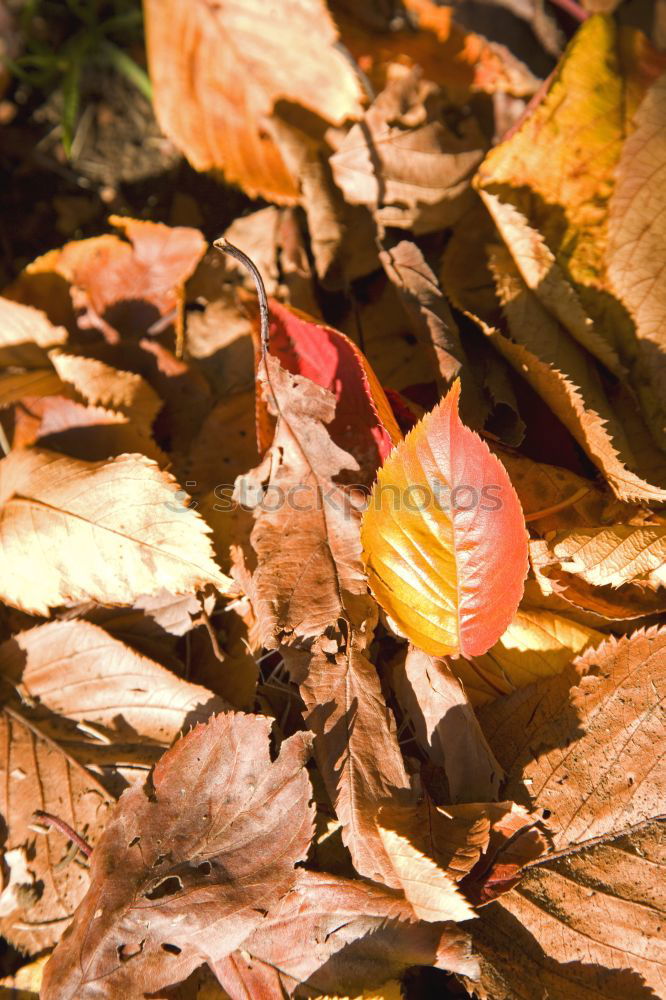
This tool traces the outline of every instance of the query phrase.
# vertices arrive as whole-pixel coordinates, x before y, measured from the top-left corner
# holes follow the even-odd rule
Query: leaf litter
[[[221,998],[456,996],[595,1000],[666,996],[663,918],[664,689],[666,584],[663,292],[664,56],[644,34],[607,14],[585,15],[568,41],[541,4],[503,4],[530,26],[554,72],[542,83],[518,55],[458,22],[456,9],[416,0],[403,4],[287,3],[272,29],[255,0],[185,4],[145,2],[149,65],[160,126],[191,162],[275,203],[235,220],[211,251],[199,230],[112,216],[113,233],[68,243],[29,264],[0,297],[0,707],[3,827],[0,932],[26,959],[13,981],[48,999]]]

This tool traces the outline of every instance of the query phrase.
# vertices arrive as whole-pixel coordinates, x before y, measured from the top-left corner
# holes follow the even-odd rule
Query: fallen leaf
[[[431,922],[447,920],[464,921],[474,917],[474,911],[458,891],[453,881],[430,856],[424,853],[399,831],[384,827],[379,819],[378,826],[380,837],[403,891],[417,918]]]
[[[37,367],[46,361],[48,349],[64,345],[67,339],[67,331],[62,327],[53,325],[41,310],[0,297],[0,362],[3,367]]]
[[[310,727],[316,734],[315,753],[330,795],[343,826],[343,837],[359,874],[393,885],[396,880],[373,821],[379,805],[395,793],[404,795],[409,787],[391,713],[385,704],[376,670],[365,654],[373,633],[378,612],[369,596],[360,556],[359,499],[340,482],[340,473],[359,473],[359,460],[333,442],[327,430],[337,411],[333,393],[303,376],[289,374],[270,353],[261,361],[258,378],[268,405],[277,421],[273,443],[261,466],[236,482],[236,497],[256,513],[251,542],[257,564],[249,582],[240,581],[249,593],[265,646],[281,646],[291,677],[300,685]],[[352,444],[360,446],[359,459],[365,459],[366,438],[356,437]],[[358,379],[358,357],[352,354]]]
[[[666,418],[663,402],[666,392],[665,344],[662,330],[666,313],[666,297],[659,279],[659,266],[666,253],[663,232],[657,221],[663,215],[663,133],[666,126],[666,76],[661,76],[648,91],[633,120],[634,129],[624,143],[616,174],[616,183],[609,205],[606,265],[610,287],[628,310],[634,322],[638,344],[635,372],[636,383],[651,430],[661,445],[666,444]]]
[[[357,994],[360,988],[378,986],[389,976],[401,975],[406,968],[415,964],[433,964],[439,968],[475,975],[476,961],[469,952],[467,934],[453,923],[410,923],[411,906],[397,893],[374,885],[307,871],[299,872],[295,885],[254,933],[242,943],[241,949],[215,967],[219,980],[232,996],[248,995],[261,1000],[280,995],[299,995],[298,986],[303,984],[308,992]]]
[[[92,857],[91,886],[68,933],[62,938],[44,973],[43,998],[119,997],[157,989],[180,981],[204,961],[214,965],[235,949],[262,920],[262,915],[288,891],[296,879],[295,863],[305,858],[312,833],[312,809],[308,804],[310,788],[304,764],[308,754],[308,737],[299,733],[283,744],[279,757],[271,763],[268,740],[271,722],[259,716],[225,713],[196,728],[163,756],[144,787],[136,786],[123,794]],[[186,919],[173,919],[182,912]]]
[[[520,803],[527,793],[534,807],[548,810],[553,847],[558,850],[598,837],[620,836],[628,828],[660,814],[663,806],[666,776],[659,754],[663,730],[658,717],[661,679],[666,663],[666,631],[654,627],[619,639],[611,638],[597,648],[583,653],[566,671],[482,708],[478,714],[490,745],[509,775],[505,793]],[[617,750],[609,755],[609,745]]]
[[[308,660],[307,674],[300,682],[300,692],[306,707],[306,723],[316,736],[315,751],[322,774],[342,827],[343,841],[350,851],[355,869],[366,877],[393,887],[401,885],[377,831],[375,816],[380,804],[392,800],[405,801],[410,799],[409,782],[399,749],[394,719],[385,702],[375,667],[365,655],[360,637],[356,637],[353,646],[331,653],[319,648]]]
[[[362,539],[370,586],[397,629],[421,649],[434,655],[473,655],[485,652],[506,628],[522,595],[527,559],[526,533],[520,504],[503,467],[476,435],[461,423],[457,410],[460,388],[457,382],[437,408],[424,418],[390,456],[380,471],[363,519]],[[502,600],[492,600],[494,592]],[[412,500],[414,490],[421,492]]]
[[[542,678],[556,674],[565,669],[575,656],[604,639],[603,633],[573,620],[564,615],[526,605],[519,609],[503,635],[486,653],[469,660],[462,658],[452,661],[452,670],[463,682],[472,705],[478,706]]]
[[[455,108],[439,88],[423,79],[417,70],[390,81],[365,113],[361,122],[352,127],[330,160],[334,178],[348,202],[370,208],[379,226],[409,229],[418,235],[454,225],[474,200],[470,185],[473,172],[482,160],[485,143],[484,137],[474,117]]]
[[[394,805],[382,807],[377,819],[385,829],[398,832],[423,854],[431,858],[453,883],[459,883],[472,871],[488,847],[490,841],[491,825],[488,809],[485,804],[474,804],[437,806],[427,797],[417,805],[401,806]]]
[[[87,889],[89,881],[87,864],[78,861],[66,837],[54,830],[38,833],[33,831],[34,811],[38,809],[57,816],[92,845],[98,840],[113,800],[98,779],[55,742],[14,703],[5,702],[0,712],[0,728],[2,732],[2,767],[5,777],[0,808],[6,833],[3,846],[5,861],[13,875],[10,859],[19,869],[10,882],[15,888],[11,897],[3,892],[0,922],[3,936],[18,948],[32,955],[57,943]]]
[[[655,821],[597,844],[583,845],[576,853],[551,861],[545,861],[524,875],[518,887],[481,912],[474,926],[474,942],[481,959],[481,979],[468,984],[482,1000],[508,995],[529,998],[537,981],[552,1000],[634,1000],[648,1000],[663,993],[665,959],[661,929],[664,915],[663,897],[657,886],[663,883],[664,835],[663,822]]]
[[[389,279],[397,290],[415,334],[421,342],[421,348],[433,348],[440,375],[447,389],[451,382],[461,371],[466,360],[457,326],[447,302],[434,274],[417,244],[407,239],[391,241],[384,237],[379,254],[380,260]]]
[[[196,169],[223,168],[227,180],[241,184],[248,193],[284,203],[298,199],[298,179],[290,174],[273,136],[271,119],[279,102],[289,102],[306,109],[323,123],[342,124],[346,119],[358,117],[361,110],[361,88],[353,66],[337,46],[338,34],[323,0],[308,0],[281,8],[279,18],[273,19],[271,32],[266,35],[263,4],[225,0],[212,8],[200,0],[186,12],[177,1],[167,8],[152,0],[145,5],[148,59],[155,95],[155,110],[162,129],[184,151]],[[298,59],[285,60],[285,51],[298,52]],[[226,54],[224,61],[218,58],[221,44]]]
[[[453,20],[454,7],[440,6],[429,0],[405,0],[404,5],[410,20],[398,20],[397,30],[368,30],[363,25],[355,7],[351,17],[336,9],[336,18],[343,42],[377,90],[383,89],[388,76],[387,68],[396,63],[403,67],[420,66],[425,78],[445,88],[461,103],[467,100],[470,90],[488,93],[505,92],[521,96],[529,95],[537,89],[538,82],[525,66],[502,46],[489,42],[477,34],[468,32]]]
[[[402,438],[390,405],[374,372],[359,348],[342,333],[273,300],[269,305],[269,345],[271,353],[279,359],[283,368],[295,375],[302,375],[334,394],[336,401],[335,413],[327,428],[334,444],[353,455],[359,465],[360,483],[370,486],[378,467]],[[266,404],[258,397],[258,425],[260,429],[260,445],[263,452],[272,439],[272,427],[269,434]]]
[[[430,760],[445,769],[451,802],[471,802],[490,801],[497,798],[502,772],[483,735],[468,699],[466,689],[458,679],[460,661],[451,662],[431,656],[410,646],[404,661],[401,657],[395,665],[392,677],[398,700],[413,724],[418,742],[426,751]]]
[[[633,275],[628,277],[628,257],[620,252],[614,275],[627,271],[627,278],[619,277],[618,302],[609,268],[615,252],[611,247],[610,213],[619,176],[619,164],[645,162],[639,171],[651,171],[652,156],[647,133],[631,140],[634,124],[652,115],[660,84],[649,92],[650,85],[664,71],[666,61],[637,29],[625,27],[617,28],[612,18],[599,15],[585,21],[570,44],[544,98],[508,139],[491,151],[480,168],[476,182],[526,283],[573,335],[617,374],[626,370],[642,404],[644,416],[658,443],[666,441],[659,392],[659,354],[641,355],[641,331],[637,344],[630,301],[622,304],[629,283],[633,287],[633,308],[639,306],[640,282],[635,277],[640,258],[631,248]],[[624,220],[627,195],[619,194],[614,224],[617,228],[618,212]],[[648,282],[655,255],[652,249],[650,260],[643,267]],[[636,233],[644,228],[643,221],[628,223]],[[634,218],[642,219],[643,207],[633,205]],[[639,109],[647,91],[650,96],[643,112]]]
[[[578,574],[589,583],[598,586],[617,586],[636,581],[654,588],[666,585],[666,527],[662,525],[611,525],[592,528],[577,529],[557,532],[547,537],[548,547],[563,570],[568,573]]]
[[[465,876],[460,884],[468,900],[480,907],[502,896],[518,884],[525,875],[525,868],[544,854],[548,848],[544,827],[538,812],[532,813],[514,802],[498,802],[467,807],[470,811],[475,809],[489,820],[490,827],[488,839],[482,856],[472,870]],[[465,806],[454,807],[454,819],[458,810],[463,810]],[[447,811],[451,812],[452,807],[447,807]]]
[[[551,551],[547,541],[540,539],[530,541],[530,560],[536,581],[544,597],[549,598],[555,597],[568,603],[571,607],[591,612],[603,619],[621,621],[641,618],[649,615],[662,614],[666,611],[666,597],[660,589],[656,592],[641,585],[631,583],[616,587],[591,585],[580,576],[562,570],[557,559]]]
[[[124,233],[126,241],[110,234],[69,243],[47,262],[49,269],[68,282],[79,328],[99,330],[110,343],[116,343],[122,337],[129,336],[136,340],[147,334],[175,328],[177,342],[182,336],[182,314],[185,281],[191,275],[204,252],[206,244],[198,230],[184,227],[172,228],[161,224],[111,215],[108,221]],[[40,278],[43,272],[39,269],[33,278]]]
[[[91,599],[108,604],[132,605],[137,597],[165,589],[174,594],[192,593],[212,583],[224,592],[228,581],[214,563],[207,527],[196,512],[175,504],[176,481],[144,456],[124,455],[110,462],[86,463],[45,451],[12,452],[0,464],[1,533],[4,554],[0,590],[4,601],[34,613],[48,613],[48,609],[72,601]],[[30,570],[35,559],[41,567],[38,577]]]
[[[18,634],[0,646],[0,670],[5,683],[14,687],[30,708],[23,709],[29,721],[35,723],[44,739],[51,738],[61,750],[84,766],[98,768],[99,780],[111,793],[120,794],[127,781],[141,780],[160,754],[187,727],[206,720],[213,712],[223,710],[227,705],[205,688],[187,682],[131,648],[99,627],[86,621],[53,621]],[[36,799],[32,808],[44,808]]]
[[[482,955],[482,997],[493,996],[504,989],[508,974],[515,985],[514,948],[519,950],[527,983],[538,975],[554,998],[651,996],[663,990],[664,976],[659,932],[664,908],[654,890],[659,881],[658,868],[663,862],[663,828],[664,774],[660,751],[662,729],[658,717],[666,632],[653,628],[619,640],[613,639],[578,658],[565,674],[532,686],[481,710],[481,720],[493,748],[510,773],[507,792],[521,798],[528,794],[534,807],[543,809],[552,835],[552,848],[514,889],[480,919],[476,941]]]

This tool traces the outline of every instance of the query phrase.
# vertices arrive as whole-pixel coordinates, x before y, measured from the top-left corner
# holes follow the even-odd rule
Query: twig
[[[228,254],[238,260],[250,273],[254,281],[259,301],[261,333],[261,341],[262,353],[264,357],[269,351],[269,317],[267,297],[262,277],[257,267],[247,254],[227,241],[224,236],[214,241],[213,245],[218,251]]]
[[[34,814],[38,821],[47,827],[53,828],[57,830],[69,839],[83,853],[86,858],[90,858],[93,849],[90,846],[67,822],[52,814],[41,810],[36,810]]]
[[[200,613],[193,620],[193,625],[198,626],[203,625],[207,630],[215,657],[221,662],[225,662],[225,656],[219,645],[218,639],[208,614],[202,606]]]

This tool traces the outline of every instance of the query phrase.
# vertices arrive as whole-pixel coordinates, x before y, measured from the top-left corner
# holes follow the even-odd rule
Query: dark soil
[[[96,235],[109,229],[108,216],[114,214],[200,228],[210,240],[221,234],[231,220],[258,206],[237,189],[229,187],[218,179],[195,172],[160,131],[148,101],[128,82],[113,72],[90,72],[85,80],[81,114],[73,142],[72,157],[68,161],[61,143],[61,106],[59,93],[45,99],[19,85],[5,95],[2,112],[13,120],[0,127],[0,288],[10,282],[23,267],[40,255],[70,240]]]

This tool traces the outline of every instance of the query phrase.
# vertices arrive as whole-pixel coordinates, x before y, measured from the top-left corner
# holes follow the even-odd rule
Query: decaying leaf
[[[145,786],[136,786],[123,794],[92,857],[91,886],[71,929],[62,939],[46,969],[42,994],[44,998],[119,997],[157,989],[180,981],[204,961],[212,965],[233,951],[262,920],[262,916],[295,883],[294,865],[305,857],[313,830],[309,783],[304,765],[308,752],[308,737],[299,733],[283,744],[279,757],[271,763],[268,742],[271,721],[259,716],[224,713],[192,731],[163,756]]]
[[[413,429],[403,443],[396,448],[379,473],[363,519],[362,536],[370,587],[400,633],[406,635],[419,648],[434,655],[483,654],[505,629],[521,598],[526,568],[527,548],[523,514],[505,470],[483,442],[461,422],[457,411],[460,388],[457,382],[443,401]],[[501,600],[493,600],[493,591]]]
[[[330,161],[335,180],[349,202],[370,207],[379,226],[410,229],[418,234],[443,228],[454,224],[470,205],[473,195],[470,187],[471,175],[483,157],[484,138],[474,117],[458,114],[455,125],[446,121],[453,111],[444,93],[433,84],[423,80],[420,73],[414,72],[390,81],[360,121],[352,127]]]
[[[398,893],[369,884],[305,871],[300,873],[293,888],[270,914],[264,924],[244,941],[240,950],[215,966],[219,979],[232,996],[271,997],[284,993],[304,996],[328,993],[355,995],[360,988],[378,986],[389,976],[399,975],[410,965],[426,963],[475,977],[476,961],[469,951],[467,933],[452,923],[410,923],[411,907]]]
[[[106,463],[86,463],[45,451],[15,451],[0,462],[0,528],[4,557],[0,573],[2,598],[10,604],[38,614],[65,603],[91,599],[108,604],[131,605],[137,597],[165,589],[174,594],[192,593],[211,583],[224,591],[228,581],[213,561],[207,526],[194,511],[174,503],[175,481],[144,456],[125,455]],[[39,578],[32,571],[33,559],[41,566]]]
[[[33,830],[35,809],[55,815],[92,845],[98,840],[113,800],[98,779],[78,762],[13,702],[5,702],[0,711],[3,752],[0,760],[4,776],[1,804],[4,832],[4,862],[9,872],[9,879],[0,898],[0,926],[3,936],[19,949],[33,954],[56,944],[88,888],[89,876],[87,863],[65,836],[53,829]]]
[[[491,747],[510,775],[504,791],[520,803],[527,795],[535,805],[550,812],[548,823],[556,850],[596,838],[620,835],[627,828],[661,814],[664,799],[663,732],[659,711],[665,663],[666,632],[656,628],[636,631],[631,637],[613,638],[580,656],[564,673],[533,685],[480,710],[480,718]]]
[[[445,769],[451,802],[491,801],[497,797],[502,771],[495,759],[481,731],[463,686],[456,675],[460,670],[461,660],[449,661],[431,656],[415,648],[410,648],[405,658],[396,664],[392,679],[399,702],[408,713],[420,744],[427,752],[431,760]]]

